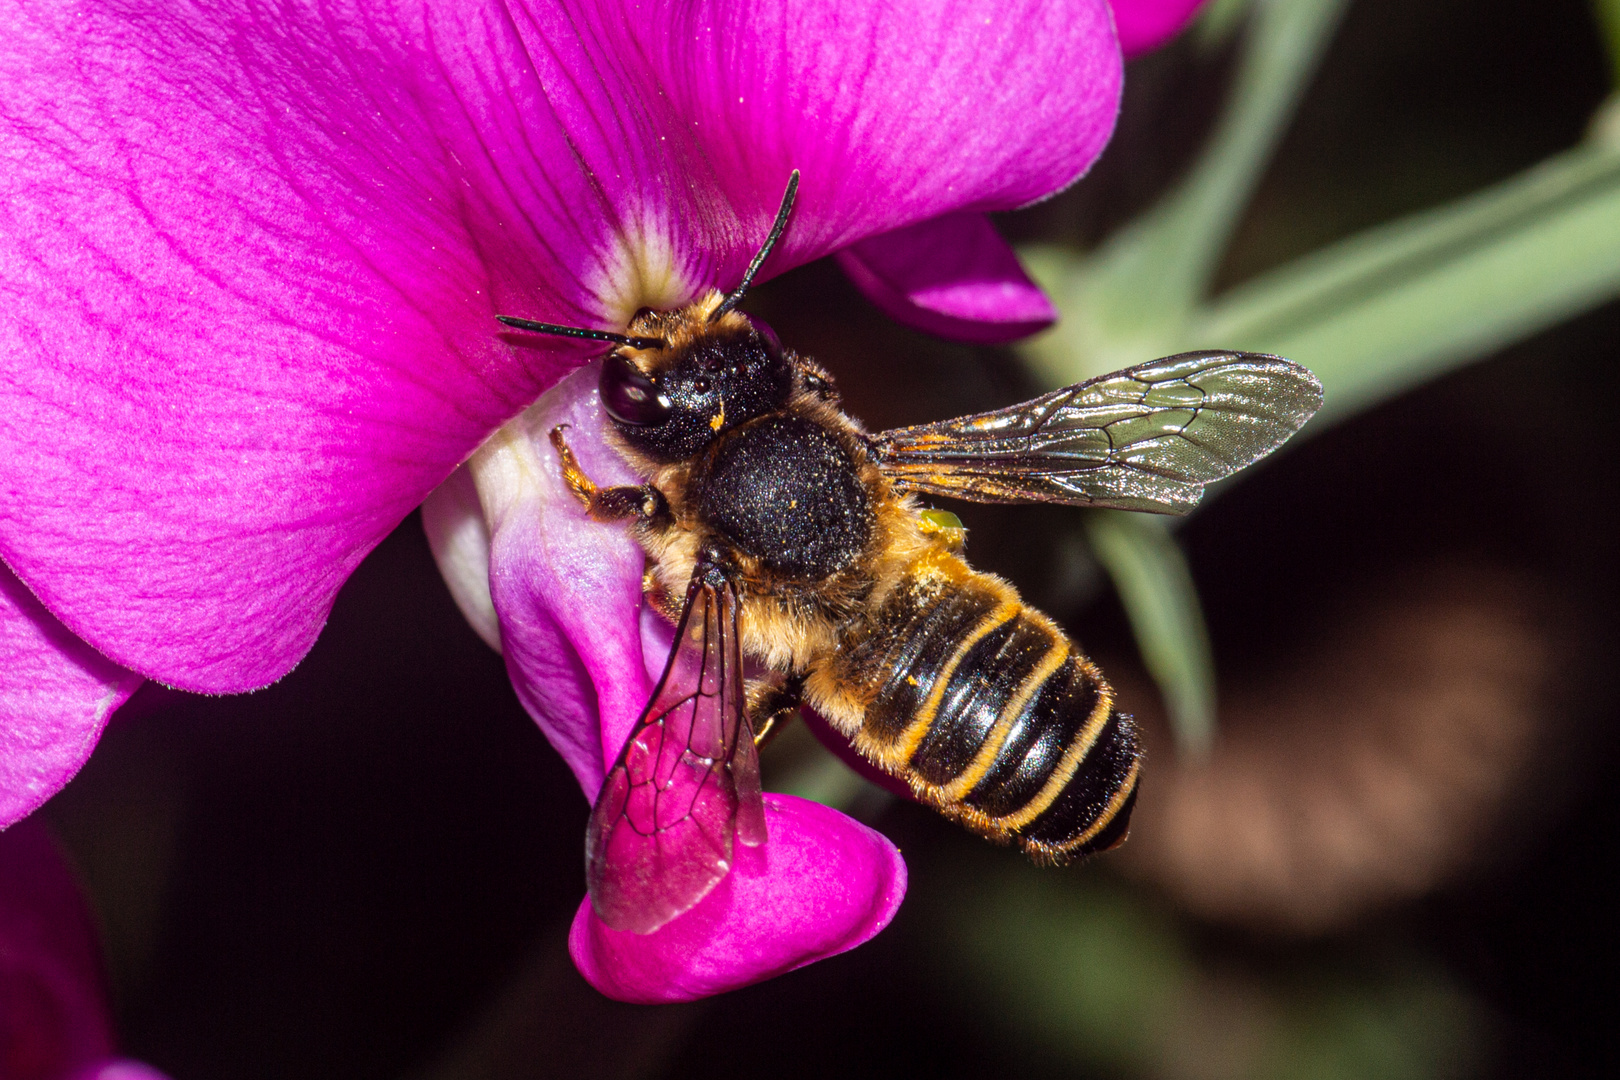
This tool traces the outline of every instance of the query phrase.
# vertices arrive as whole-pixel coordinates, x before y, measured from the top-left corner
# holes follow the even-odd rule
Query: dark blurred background
[[[101,918],[125,1051],[181,1079],[855,1076],[1484,1077],[1615,1075],[1620,929],[1609,889],[1620,851],[1615,692],[1619,306],[1611,304],[1289,447],[1179,531],[1201,593],[1220,674],[1221,733],[1208,763],[1177,760],[1121,610],[1083,554],[1074,511],[960,506],[975,564],[1010,577],[1097,656],[1149,730],[1150,761],[1133,842],[1084,868],[1039,872],[912,805],[868,797],[858,805],[907,855],[912,889],[892,927],[863,948],[766,984],[693,1005],[644,1009],[603,1000],[572,971],[564,936],[583,891],[584,798],[513,696],[501,661],[467,629],[439,577],[414,515],[357,570],[311,656],[276,687],[238,698],[193,697],[149,684],[117,715],[87,768],[44,812],[71,852]],[[1231,283],[1356,230],[1470,192],[1576,143],[1613,84],[1587,0],[1355,0],[1221,270]],[[1008,404],[1038,391],[1011,352],[941,343],[888,323],[829,265],[809,265],[767,285],[752,301],[786,340],[833,370],[852,412],[879,428]],[[1130,66],[1120,132],[1094,173],[1065,196],[1002,221],[1012,237],[1090,244],[1150,204],[1186,167],[1212,120],[1232,55],[1183,40]],[[765,762],[780,774],[804,748],[787,737]]]

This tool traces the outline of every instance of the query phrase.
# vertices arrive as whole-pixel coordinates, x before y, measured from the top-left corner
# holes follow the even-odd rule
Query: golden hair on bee
[[[695,814],[638,821],[627,793],[640,783],[681,787],[670,796],[730,817],[739,843],[763,839],[754,739],[810,704],[875,765],[906,782],[917,798],[992,841],[1017,844],[1035,860],[1051,864],[1110,847],[1125,837],[1141,769],[1136,730],[1101,673],[1052,619],[1024,604],[1011,583],[973,569],[962,557],[964,531],[954,515],[921,507],[921,493],[988,501],[1040,501],[1176,513],[1191,508],[1207,484],[1280,446],[1320,404],[1320,385],[1308,371],[1282,358],[1242,353],[1189,353],[1144,364],[995,412],[873,434],[842,410],[831,376],[737,306],[787,224],[798,182],[795,172],[769,234],[737,289],[710,292],[679,310],[638,312],[621,334],[503,318],[512,327],[606,341],[599,391],[610,438],[642,484],[601,489],[578,467],[561,429],[552,433],[562,473],[590,517],[623,523],[648,556],[644,587],[650,603],[682,628],[652,701],[610,772],[592,819],[587,848],[593,901],[610,925],[646,931],[696,902],[730,866],[720,857],[701,874],[688,866],[664,888],[614,868],[604,856],[610,837],[697,828]],[[767,667],[773,677],[746,685],[739,675],[745,657]]]

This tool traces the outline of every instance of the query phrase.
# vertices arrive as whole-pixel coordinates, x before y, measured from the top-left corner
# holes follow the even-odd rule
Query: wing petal
[[[731,871],[734,841],[753,847],[765,842],[766,832],[757,755],[745,712],[737,601],[733,586],[713,564],[702,561],[694,571],[668,663],[649,704],[605,780],[594,807],[587,833],[587,880],[592,903],[603,922],[616,929],[648,934],[695,905]]]
[[[1057,391],[1007,409],[885,432],[873,438],[878,464],[901,491],[925,492],[984,502],[1039,501],[1178,514],[1190,510],[1202,496],[1204,485],[1229,475],[1273,451],[1297,431],[1322,404],[1321,384],[1309,370],[1282,357],[1242,352],[1191,352],[1163,358]]]

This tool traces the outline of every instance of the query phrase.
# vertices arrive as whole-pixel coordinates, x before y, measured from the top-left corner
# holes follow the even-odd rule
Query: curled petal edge
[[[1038,286],[1026,275],[1014,252],[983,214],[964,213],[947,215],[862,240],[836,254],[839,265],[863,293],[896,321],[937,336],[980,344],[1000,344],[1020,339],[1052,325],[1059,313]]]
[[[435,561],[459,610],[482,640],[498,653],[502,651],[500,627],[489,584],[491,537],[471,472],[464,464],[425,500],[422,506],[422,523]]]
[[[1165,43],[1177,34],[1190,22],[1206,0],[1111,0],[1116,29],[1122,51],[1126,57],[1133,57],[1156,48]]]
[[[651,1004],[696,1000],[762,981],[848,950],[869,940],[888,925],[905,896],[907,868],[897,848],[885,837],[829,807],[792,796],[767,794],[764,799],[771,842],[756,848],[738,845],[733,870],[696,906],[651,934],[639,935],[606,927],[585,898],[577,912],[569,936],[570,953],[583,976],[604,995],[625,1002]]]

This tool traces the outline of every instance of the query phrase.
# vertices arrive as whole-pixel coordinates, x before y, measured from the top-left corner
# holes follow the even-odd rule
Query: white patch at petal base
[[[684,306],[708,290],[708,286],[695,280],[687,267],[677,265],[679,260],[666,226],[655,224],[642,226],[619,234],[614,248],[602,256],[600,272],[585,282],[586,288],[600,300],[602,310],[610,322],[625,327],[640,309],[669,310]]]
[[[489,586],[490,534],[470,470],[463,464],[424,501],[422,508],[423,525],[434,557],[457,606],[476,633],[498,653],[502,650],[500,629]]]

